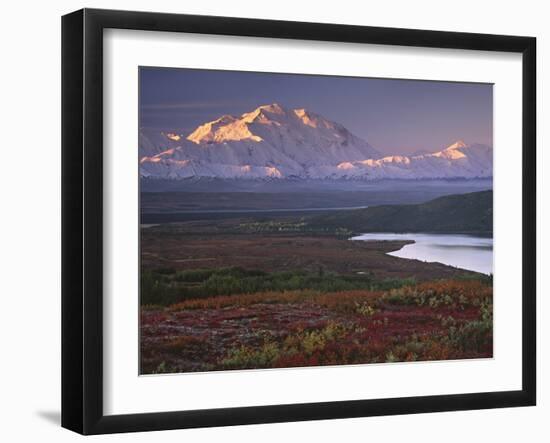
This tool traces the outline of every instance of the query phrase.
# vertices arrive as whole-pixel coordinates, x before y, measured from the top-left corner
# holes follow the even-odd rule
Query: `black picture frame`
[[[62,426],[82,434],[95,434],[342,418],[510,407],[536,405],[536,38],[525,37],[294,22],[156,13],[83,9],[64,16],[62,20]],[[509,52],[522,54],[523,73],[522,146],[523,162],[522,353],[522,389],[517,391],[468,393],[463,394],[263,406],[122,415],[104,415],[103,410],[102,272],[103,264],[103,147],[103,30],[108,28],[290,39]]]

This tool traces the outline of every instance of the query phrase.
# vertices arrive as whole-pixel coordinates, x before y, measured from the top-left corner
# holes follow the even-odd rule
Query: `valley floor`
[[[346,235],[307,231],[299,221],[282,219],[267,221],[241,219],[200,221],[154,226],[141,230],[141,283],[140,358],[142,374],[265,368],[479,358],[492,357],[492,283],[490,277],[444,265],[388,256],[387,252],[401,248],[407,241],[351,242]]]
[[[172,272],[196,269],[214,269],[228,267],[240,267],[271,272],[302,270],[315,273],[320,272],[353,275],[369,275],[375,279],[400,278],[413,278],[420,280],[461,277],[467,274],[475,277],[475,273],[437,263],[428,263],[417,260],[403,259],[387,255],[387,253],[402,248],[408,241],[385,241],[357,242],[348,240],[351,233],[344,232],[339,236],[315,231],[307,232],[296,220],[281,218],[274,221],[260,223],[245,218],[230,220],[207,220],[155,226],[141,230],[141,266],[144,271],[161,269]]]

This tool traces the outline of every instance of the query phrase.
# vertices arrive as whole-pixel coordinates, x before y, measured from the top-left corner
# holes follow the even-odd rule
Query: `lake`
[[[429,262],[438,262],[449,265],[486,274],[493,274],[493,238],[454,234],[434,234],[412,233],[408,234],[386,233],[370,233],[357,236],[350,239],[363,241],[376,240],[412,240],[416,243],[406,245],[399,250],[388,254],[401,258],[414,259]]]

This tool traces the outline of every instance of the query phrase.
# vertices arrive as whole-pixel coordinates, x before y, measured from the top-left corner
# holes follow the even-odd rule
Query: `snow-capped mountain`
[[[340,178],[373,180],[382,179],[438,179],[461,178],[492,178],[493,152],[491,147],[479,144],[466,145],[463,141],[458,141],[445,149],[434,153],[412,156],[389,156],[378,159],[367,159],[359,161],[343,162],[334,167],[320,168],[310,172],[310,176],[316,178]]]
[[[482,145],[468,145],[458,142],[439,152],[413,156],[392,156],[384,157],[367,142],[354,135],[343,126],[305,109],[286,109],[276,103],[259,107],[253,111],[237,117],[226,115],[198,127],[190,134],[139,131],[140,173],[142,177],[169,179],[179,179],[197,177],[228,179],[300,178],[305,179],[352,179],[357,180],[492,177],[492,148]]]

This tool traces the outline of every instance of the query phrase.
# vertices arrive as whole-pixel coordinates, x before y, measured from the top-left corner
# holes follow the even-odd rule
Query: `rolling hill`
[[[385,205],[345,211],[335,211],[329,214],[316,216],[311,218],[308,225],[315,228],[325,227],[336,228],[343,228],[356,232],[364,233],[371,232],[418,232],[463,233],[483,233],[490,234],[493,230],[493,191],[482,191],[472,193],[444,196],[421,204],[403,205]]]

